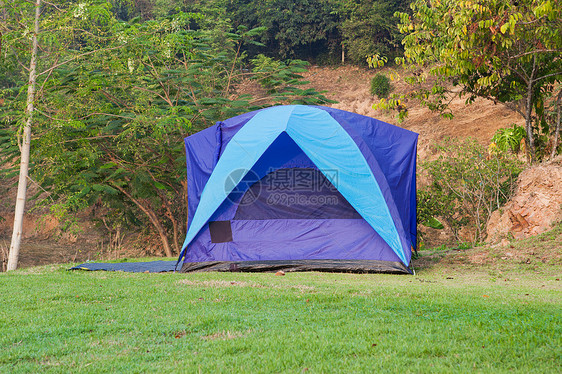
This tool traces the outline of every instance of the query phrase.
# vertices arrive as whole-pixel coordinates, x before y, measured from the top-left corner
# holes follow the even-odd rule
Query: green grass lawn
[[[299,273],[279,277],[272,274],[131,274],[100,272],[66,271],[65,267],[51,266],[1,275],[0,320],[0,372],[74,371],[95,372],[216,372],[299,372],[307,369],[311,372],[391,371],[421,372],[482,371],[559,372],[561,363],[562,315],[559,282],[554,278],[492,281],[482,274],[471,281],[466,277],[448,279],[439,275],[412,276]]]
[[[67,271],[70,265],[38,267],[0,274],[0,372],[288,372],[484,372],[560,373],[562,369],[562,328],[561,267],[557,264],[544,264],[538,268],[524,262],[526,267],[506,270],[488,265],[477,266],[442,260],[418,269],[417,275],[372,275],[317,273],[289,273],[285,276],[263,273],[134,274],[107,272]]]

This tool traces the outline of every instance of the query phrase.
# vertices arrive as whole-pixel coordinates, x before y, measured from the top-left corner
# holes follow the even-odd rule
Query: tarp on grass
[[[166,261],[136,262],[105,263],[84,263],[76,266],[68,270],[78,270],[101,271],[117,271],[130,272],[143,273],[147,272],[152,273],[166,272],[175,271],[176,261]]]

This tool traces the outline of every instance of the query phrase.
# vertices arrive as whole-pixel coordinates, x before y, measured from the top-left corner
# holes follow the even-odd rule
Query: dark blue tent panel
[[[394,272],[397,267],[406,272],[416,240],[416,190],[415,179],[417,134],[371,118],[331,108],[296,105],[273,107],[231,118],[185,139],[189,201],[188,206],[188,230],[179,261],[184,260],[182,271],[212,269],[207,264],[224,263],[237,269],[264,269],[263,263],[285,261],[295,269],[306,269],[295,265],[320,261],[325,270],[336,269],[338,261],[368,270],[368,263],[376,264],[373,271],[381,271],[380,264],[388,264],[388,270]]]

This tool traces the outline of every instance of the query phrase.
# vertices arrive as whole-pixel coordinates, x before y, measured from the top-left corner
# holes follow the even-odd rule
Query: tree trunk
[[[525,127],[527,135],[528,145],[528,158],[530,163],[534,163],[536,154],[532,125],[532,116],[533,94],[533,90],[535,81],[536,63],[536,57],[534,57],[532,70],[530,77],[527,82],[527,92],[525,114]]]
[[[27,181],[29,165],[30,151],[31,127],[34,111],[34,106],[36,82],[36,71],[38,48],[38,43],[37,38],[39,31],[39,21],[41,0],[36,0],[35,7],[34,33],[32,37],[32,51],[30,64],[29,81],[27,96],[26,121],[24,128],[21,147],[20,170],[16,203],[15,209],[13,231],[7,266],[7,271],[15,270],[17,267],[21,242],[23,231],[23,222],[26,199]]]
[[[182,200],[184,204],[185,208],[186,206],[185,213],[186,213],[185,220],[184,228],[187,228],[188,220],[188,208],[187,210],[188,204],[188,197],[187,182],[188,181],[184,180],[181,182],[182,188]]]
[[[172,251],[169,242],[166,231],[164,227],[158,219],[157,215],[149,206],[145,206],[140,200],[136,199],[123,188],[117,185],[113,184],[113,186],[119,190],[141,209],[146,215],[149,219],[152,224],[156,229],[161,239],[164,251],[167,257],[173,257]]]
[[[166,212],[166,216],[172,224],[173,234],[173,241],[172,243],[175,251],[178,256],[180,252],[179,243],[179,235],[178,222],[175,218],[172,211],[171,206],[171,202],[167,198],[164,193],[159,192],[159,195],[163,203],[161,203],[165,206]]]
[[[562,88],[561,88],[558,94],[556,102],[557,112],[557,122],[555,131],[555,135],[552,152],[551,153],[551,159],[555,157],[556,156],[556,152],[558,145],[560,133],[561,119],[562,94]]]
[[[525,122],[525,128],[527,136],[528,150],[527,148],[529,163],[533,163],[535,159],[535,147],[533,134],[532,123],[532,85],[533,84],[529,83],[526,101]]]
[[[175,250],[178,255],[181,251],[179,247],[179,234],[178,223],[176,219],[174,217],[172,211],[168,202],[166,202],[167,218],[171,221],[173,229],[173,245]]]

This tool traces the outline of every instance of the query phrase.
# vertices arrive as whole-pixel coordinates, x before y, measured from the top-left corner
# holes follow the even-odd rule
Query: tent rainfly
[[[328,107],[294,105],[271,107],[230,118],[185,139],[187,163],[188,201],[188,229],[179,259],[182,272],[199,271],[297,271],[301,270],[410,273],[410,259],[416,244],[416,160],[417,134],[372,118]]]

